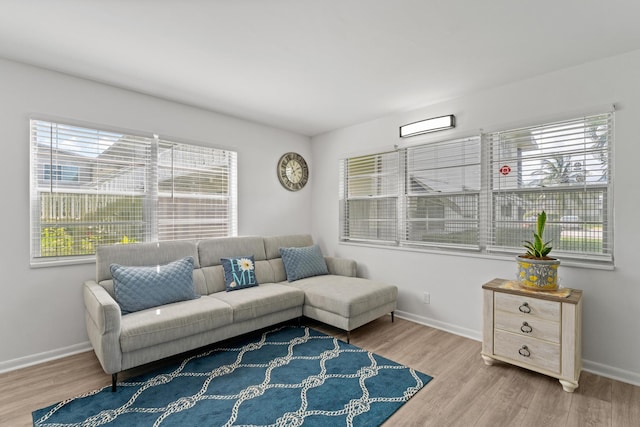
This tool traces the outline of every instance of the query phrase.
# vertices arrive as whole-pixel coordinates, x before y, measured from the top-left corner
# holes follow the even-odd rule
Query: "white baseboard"
[[[93,350],[89,341],[62,348],[2,362],[0,362],[0,374],[58,359],[87,351]],[[481,332],[461,327],[448,323],[402,311],[395,311],[395,315],[400,318],[448,332],[457,335],[477,341],[482,341]],[[640,374],[599,363],[583,359],[583,369],[588,372],[612,379],[631,384],[636,386],[640,386]]]
[[[412,321],[416,323],[442,330],[464,337],[472,339],[476,341],[482,341],[481,333],[482,332],[460,327],[455,325],[429,318],[402,311],[394,311],[395,315],[400,318]]]
[[[399,311],[394,311],[397,317],[438,329],[478,341],[482,341],[482,337],[481,332],[460,327],[433,319],[420,316],[410,313]],[[583,359],[583,370],[591,373],[637,386],[640,386],[640,374],[599,363],[590,361]]]
[[[612,379],[631,384],[636,386],[640,386],[640,374],[633,372],[624,370],[599,363],[583,359],[583,370],[595,374]]]
[[[0,374],[3,373],[43,363],[80,353],[92,350],[92,348],[89,341],[69,346],[19,358],[6,361],[0,363]]]

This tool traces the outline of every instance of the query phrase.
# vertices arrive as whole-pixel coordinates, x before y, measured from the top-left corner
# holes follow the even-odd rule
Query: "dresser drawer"
[[[494,335],[494,354],[498,356],[504,357],[527,367],[541,368],[554,373],[560,373],[560,345],[555,343],[548,342],[529,337],[522,336],[496,329]]]
[[[495,328],[514,333],[518,335],[540,339],[560,344],[560,323],[555,321],[533,317],[528,315],[516,314],[500,311],[496,311],[494,321]]]
[[[510,313],[529,316],[533,318],[546,319],[559,322],[561,314],[561,304],[558,302],[539,299],[522,296],[495,292],[495,310]]]

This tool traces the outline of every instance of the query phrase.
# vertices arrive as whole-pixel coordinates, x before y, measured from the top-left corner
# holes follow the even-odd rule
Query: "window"
[[[77,166],[44,164],[44,179],[47,180],[60,181],[77,182],[79,177],[79,169]]]
[[[521,250],[523,240],[530,240],[536,214],[544,209],[547,214],[547,225],[545,229],[545,240],[551,240],[555,256],[563,258],[591,259],[597,261],[612,261],[610,185],[611,179],[609,159],[612,135],[612,114],[604,114],[577,119],[493,133],[486,136],[490,151],[492,221],[488,231],[488,252],[516,252]],[[505,206],[512,206],[513,215],[506,215]]]
[[[400,150],[400,155],[406,158],[406,180],[405,184],[406,204],[406,227],[405,242],[430,246],[456,246],[462,248],[479,248],[479,198],[481,186],[481,152],[480,137],[427,144]]]
[[[196,239],[206,237],[232,236],[237,234],[235,215],[236,209],[236,154],[232,152],[191,145],[179,144],[167,141],[160,141],[158,156],[158,203],[157,207],[158,223],[158,240]]]
[[[227,151],[163,140],[156,137],[139,136],[39,120],[31,120],[31,220],[32,264],[55,261],[91,258],[97,245],[230,236],[237,235],[236,192],[236,152]]]
[[[414,246],[508,254],[521,254],[523,242],[530,239],[537,213],[545,209],[548,217],[545,238],[552,241],[555,256],[565,259],[586,260],[611,264],[613,260],[612,229],[612,183],[610,159],[613,129],[613,113],[606,113],[582,118],[492,133],[472,138],[426,143],[392,151],[341,160],[340,216],[342,241],[370,241],[401,246]]]
[[[380,243],[397,243],[398,205],[399,188],[398,157],[398,152],[387,152],[341,160],[340,195],[341,215],[341,239],[345,240],[366,241],[374,241]]]

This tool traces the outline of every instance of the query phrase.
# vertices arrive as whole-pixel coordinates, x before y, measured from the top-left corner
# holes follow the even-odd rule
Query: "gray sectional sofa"
[[[280,248],[301,248],[314,245],[310,235],[291,235],[268,237],[242,237],[106,246],[98,247],[96,255],[96,280],[86,281],[83,287],[87,329],[90,341],[105,372],[112,375],[112,388],[115,392],[118,373],[127,369],[289,320],[305,316],[347,331],[347,340],[351,330],[395,310],[397,297],[397,286],[356,277],[356,261],[331,257],[324,257],[329,274],[320,275],[289,282],[280,253]],[[198,298],[166,304],[124,314],[116,298],[110,265],[115,264],[127,266],[152,266],[163,265],[185,257],[194,257],[193,282]],[[225,286],[222,257],[254,256],[255,276],[259,285],[229,292]]]

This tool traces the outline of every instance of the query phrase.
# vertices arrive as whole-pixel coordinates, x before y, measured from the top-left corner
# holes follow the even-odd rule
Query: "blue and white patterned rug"
[[[312,329],[301,327],[284,327],[237,342],[233,348],[221,348],[188,358],[176,365],[119,383],[117,392],[112,393],[109,386],[33,412],[34,426],[301,426],[374,426],[382,423],[433,378],[426,375]]]

